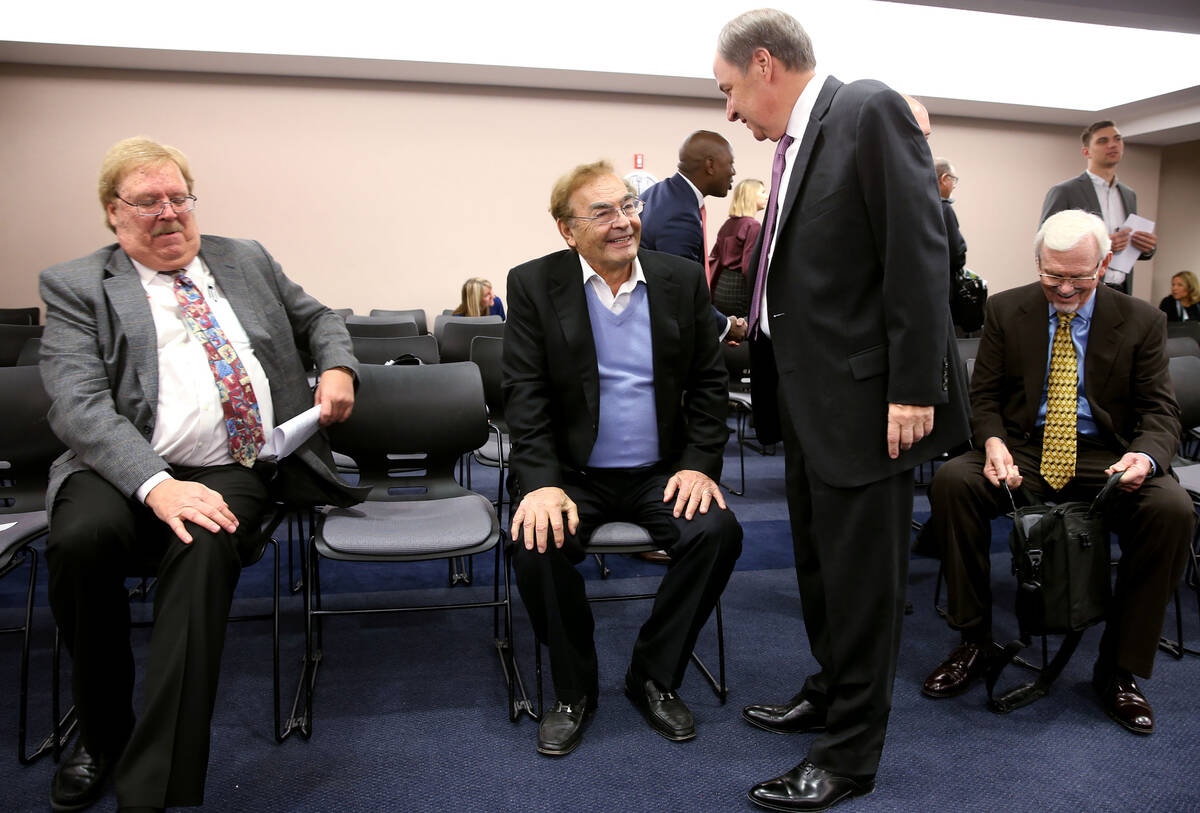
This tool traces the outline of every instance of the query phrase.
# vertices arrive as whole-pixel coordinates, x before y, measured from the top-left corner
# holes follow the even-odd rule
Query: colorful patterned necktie
[[[1040,474],[1055,491],[1062,489],[1075,474],[1078,394],[1077,356],[1069,327],[1075,313],[1058,313],[1058,323],[1053,340],[1047,391],[1047,408],[1044,429]]]
[[[190,331],[204,346],[222,403],[226,429],[229,435],[229,450],[234,459],[243,466],[250,467],[256,462],[258,451],[265,442],[259,408],[250,379],[242,362],[211,311],[208,304],[189,277],[182,271],[173,272],[175,296],[181,307],[183,321]]]
[[[761,305],[763,297],[768,264],[768,256],[774,235],[779,186],[781,182],[786,162],[786,151],[793,142],[795,138],[785,133],[778,142],[773,163],[770,192],[762,232],[762,242],[752,298],[750,304],[748,327],[751,336],[756,337]]]

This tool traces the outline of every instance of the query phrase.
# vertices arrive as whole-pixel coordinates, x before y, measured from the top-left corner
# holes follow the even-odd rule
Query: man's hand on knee
[[[239,522],[225,502],[221,494],[197,482],[168,479],[158,484],[146,495],[145,504],[152,509],[157,517],[168,525],[183,543],[190,544],[193,540],[183,524],[186,520],[215,533],[221,530],[233,533],[237,530]]]
[[[514,540],[518,538],[518,528],[521,532],[519,537],[527,550],[533,550],[535,545],[539,554],[547,551],[548,539],[553,539],[555,547],[561,548],[565,542],[563,515],[567,516],[566,531],[574,535],[578,527],[579,521],[577,506],[560,487],[544,487],[526,494],[514,513],[510,533]]]
[[[673,515],[677,518],[682,514],[686,519],[691,520],[697,511],[703,514],[708,512],[710,504],[715,501],[723,510],[727,507],[718,485],[709,477],[701,472],[693,470],[680,470],[668,480],[663,497],[663,502],[668,502],[674,497]]]

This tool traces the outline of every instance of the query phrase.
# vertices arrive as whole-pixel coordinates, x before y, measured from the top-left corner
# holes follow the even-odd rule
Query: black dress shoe
[[[652,679],[638,680],[630,670],[626,675],[625,693],[638,709],[651,727],[662,736],[673,741],[685,741],[695,738],[695,728],[692,714],[682,699],[672,691],[665,689]]]
[[[538,752],[550,756],[565,756],[574,750],[580,743],[586,722],[594,713],[594,706],[586,698],[571,704],[557,701],[552,709],[545,711],[539,724],[537,747]]]
[[[825,710],[818,707],[806,699],[801,691],[783,705],[772,705],[762,704],[745,706],[742,711],[742,718],[756,727],[775,733],[786,734],[821,731],[825,730],[826,716]]]
[[[950,653],[948,657],[932,671],[923,684],[922,693],[931,698],[946,698],[956,696],[965,692],[972,682],[984,674],[988,655],[996,646],[990,643],[986,648],[978,643],[968,641],[964,641]]]
[[[111,761],[105,757],[91,754],[86,748],[81,737],[79,737],[71,754],[62,762],[53,776],[50,797],[51,808],[56,811],[81,811],[91,806],[100,796],[112,766]]]
[[[758,806],[777,811],[824,811],[847,799],[868,794],[874,790],[874,778],[855,779],[826,771],[805,760],[788,772],[778,777],[755,785],[748,793],[749,799]]]
[[[1126,729],[1136,734],[1147,735],[1152,734],[1154,729],[1153,710],[1132,676],[1122,670],[1108,672],[1097,669],[1093,677],[1093,686],[1099,695],[1105,711],[1109,717]]]

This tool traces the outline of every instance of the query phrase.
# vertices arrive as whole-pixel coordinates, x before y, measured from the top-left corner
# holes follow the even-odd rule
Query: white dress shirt
[[[617,293],[614,295],[609,285],[587,262],[582,255],[578,255],[582,271],[582,277],[585,284],[590,285],[601,303],[615,314],[620,314],[629,304],[634,290],[639,282],[645,284],[646,280],[637,257],[633,258],[633,268],[629,278],[619,286]]]
[[[815,73],[796,100],[785,132],[795,139],[785,152],[785,164],[777,195],[775,218],[769,250],[766,271],[770,271],[770,264],[779,233],[779,222],[783,211],[790,180],[791,171],[793,167],[816,101],[827,78],[827,74]],[[763,279],[762,298],[759,310],[759,330],[770,338],[770,314],[767,295],[767,280]]]
[[[155,426],[151,441],[153,449],[170,464],[188,466],[213,466],[233,463],[222,403],[203,343],[194,336],[184,323],[171,274],[155,272],[134,260],[134,264],[146,293],[157,336],[158,393]],[[212,275],[197,256],[184,270],[208,303],[210,309],[247,371],[258,403],[264,435],[272,431],[274,418],[269,381],[253,350],[248,337]],[[161,471],[142,484],[135,493],[141,502],[155,485],[171,476]]]

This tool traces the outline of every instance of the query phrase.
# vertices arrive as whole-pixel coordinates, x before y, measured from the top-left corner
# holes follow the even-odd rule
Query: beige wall
[[[94,185],[100,158],[113,141],[141,133],[182,148],[193,162],[202,231],[259,239],[305,288],[332,307],[424,307],[431,315],[456,304],[462,279],[488,276],[502,295],[509,267],[563,246],[545,209],[552,180],[575,163],[607,156],[623,172],[632,168],[633,153],[645,153],[648,170],[662,178],[673,172],[678,144],[692,129],[714,129],[732,141],[739,177],[768,178],[773,147],[755,142],[743,126],[724,121],[721,101],[398,83],[53,68],[0,64],[0,174],[1,179],[0,307],[37,302],[36,273],[48,265],[82,255],[113,240],[104,227]],[[1032,279],[1030,242],[1048,185],[1079,173],[1083,166],[1075,129],[935,116],[931,150],[954,161],[962,181],[955,204],[969,248],[968,264],[997,291]],[[1161,149],[1130,144],[1120,177],[1138,192],[1141,214],[1156,217]],[[1194,242],[1195,184],[1190,201],[1171,222]],[[723,222],[728,201],[711,202],[710,223]],[[1140,273],[1137,293],[1149,296],[1150,274]]]
[[[1200,164],[1200,140],[1164,148],[1162,159],[1162,178],[1159,198],[1161,215],[1157,224],[1161,238],[1155,261],[1157,268],[1154,282],[1153,301],[1158,301],[1169,294],[1171,276],[1182,270],[1190,270],[1200,275]]]

